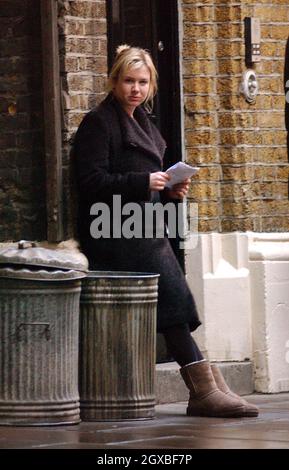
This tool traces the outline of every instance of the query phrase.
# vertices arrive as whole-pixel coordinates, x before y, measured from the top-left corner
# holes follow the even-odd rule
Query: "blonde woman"
[[[164,230],[162,237],[156,236],[156,229],[164,228],[164,220],[157,220],[153,229],[153,236],[147,237],[143,225],[137,236],[126,236],[120,228],[128,216],[113,214],[115,197],[121,198],[121,208],[127,203],[137,203],[141,211],[140,223],[144,221],[143,216],[146,203],[166,202],[172,200],[182,200],[188,190],[189,180],[185,180],[169,189],[165,187],[170,178],[163,170],[163,160],[166,144],[156,127],[150,121],[148,113],[152,108],[152,100],[157,91],[157,72],[149,53],[143,49],[124,45],[119,47],[108,81],[108,95],[101,104],[86,115],[77,132],[74,145],[74,152],[76,157],[79,194],[79,237],[83,251],[89,259],[91,269],[103,270],[138,271],[160,273],[157,315],[157,331],[163,333],[169,351],[181,367],[181,374],[190,391],[190,397],[186,414],[193,416],[217,416],[221,417],[256,416],[258,412],[257,408],[232,393],[225,383],[218,369],[213,367],[203,357],[191,334],[201,324],[193,297]],[[96,203],[105,203],[110,210],[108,228],[96,234],[91,229],[95,217],[90,215],[91,206]],[[118,227],[114,226],[118,219]]]

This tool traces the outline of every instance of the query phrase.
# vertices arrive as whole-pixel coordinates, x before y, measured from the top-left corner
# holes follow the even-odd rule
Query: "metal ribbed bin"
[[[154,418],[155,394],[154,390],[155,378],[156,335],[156,312],[157,302],[158,274],[119,272],[102,272],[92,271],[82,282],[82,290],[80,304],[80,397],[81,420],[114,420]]]
[[[0,276],[0,425],[19,425],[32,426],[76,423],[80,421],[78,381],[79,302],[81,289],[81,280],[85,274],[72,270],[63,271],[50,268],[23,267],[18,265],[1,267]]]

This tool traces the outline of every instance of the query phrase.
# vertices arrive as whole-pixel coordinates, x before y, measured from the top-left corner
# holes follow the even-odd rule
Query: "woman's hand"
[[[188,178],[187,179],[180,183],[176,184],[169,190],[167,190],[167,194],[169,198],[176,199],[183,199],[187,194],[189,187],[189,185],[191,180],[192,179]]]
[[[166,184],[170,179],[170,177],[167,173],[158,171],[160,172],[155,172],[150,174],[150,190],[155,191],[162,191],[164,188]]]

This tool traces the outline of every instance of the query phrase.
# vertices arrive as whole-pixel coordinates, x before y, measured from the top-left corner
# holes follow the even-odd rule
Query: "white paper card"
[[[199,168],[190,166],[183,162],[177,162],[177,163],[167,169],[166,171],[170,176],[171,177],[170,181],[166,183],[165,187],[169,189],[170,189],[176,184],[181,182],[197,173],[199,170]]]

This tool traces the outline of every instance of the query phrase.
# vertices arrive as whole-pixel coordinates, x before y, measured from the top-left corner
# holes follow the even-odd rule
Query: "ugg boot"
[[[190,397],[187,409],[187,415],[192,416],[223,417],[239,417],[246,416],[246,407],[237,399],[226,394],[219,390],[216,384],[209,362],[205,360],[187,365],[180,369],[181,374],[190,392]]]
[[[249,403],[243,398],[234,393],[228,386],[219,368],[215,365],[211,365],[211,369],[216,383],[218,388],[224,393],[228,396],[230,396],[236,399],[245,406],[246,410],[246,416],[250,417],[254,417],[258,416],[259,412],[258,408],[254,405]]]

